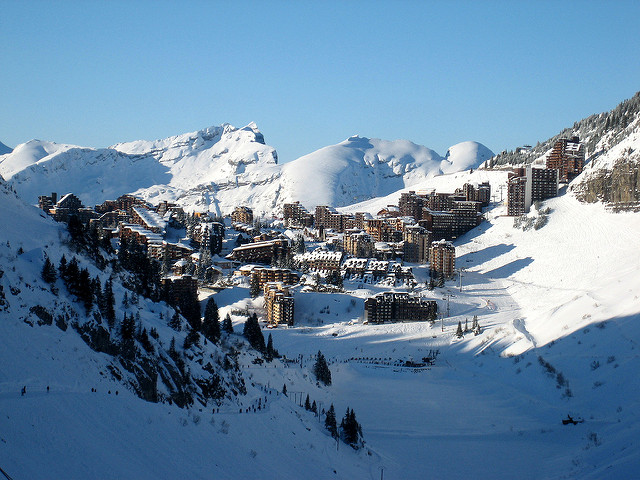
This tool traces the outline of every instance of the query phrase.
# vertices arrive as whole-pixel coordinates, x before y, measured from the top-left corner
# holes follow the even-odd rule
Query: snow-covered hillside
[[[282,184],[289,201],[298,200],[309,209],[321,204],[341,207],[371,198],[383,196],[446,172],[454,172],[476,167],[492,154],[487,148],[475,142],[465,142],[450,148],[445,159],[432,150],[405,140],[387,141],[354,136],[336,145],[326,147],[296,160],[284,166]]]
[[[71,250],[65,228],[14,196],[5,184],[0,184],[0,334],[3,340],[0,357],[0,468],[14,478],[126,478],[277,478],[294,479],[311,464],[319,478],[363,478],[370,469],[368,457],[347,447],[336,451],[335,443],[313,414],[298,407],[293,399],[281,394],[280,388],[288,380],[314,394],[321,392],[303,369],[287,369],[279,359],[270,364],[271,386],[261,383],[260,371],[253,372],[255,352],[249,351],[239,335],[227,335],[219,346],[210,342],[180,354],[187,367],[184,377],[166,377],[161,371],[153,388],[163,391],[167,382],[206,386],[200,374],[214,370],[222,377],[246,377],[246,393],[231,390],[221,403],[196,402],[184,410],[171,402],[151,403],[140,399],[132,372],[137,370],[153,371],[155,367],[145,361],[143,354],[107,353],[109,330],[96,314],[87,316],[60,279],[50,286],[40,277],[45,254],[56,263],[60,255],[77,256],[94,277],[114,278],[117,323],[111,334],[118,331],[124,313],[133,316],[140,327],[158,332],[151,340],[156,356],[168,360],[166,347],[174,336],[179,353],[186,333],[167,327],[169,306],[126,293],[113,271],[99,269],[80,253]],[[222,369],[216,364],[225,351],[233,354],[239,366]],[[84,335],[89,325],[102,328],[106,335],[92,342]]]
[[[278,165],[276,150],[265,144],[263,136],[254,123],[239,129],[227,124],[157,141],[137,141],[118,144],[106,149],[91,149],[34,140],[18,146],[13,152],[0,157],[0,173],[28,203],[35,203],[39,194],[75,192],[86,204],[91,205],[127,193],[134,193],[154,203],[166,200],[180,204],[188,210],[209,211],[219,214],[228,214],[238,205],[250,205],[257,215],[269,215],[279,212],[284,203],[299,200],[310,210],[321,204],[341,206],[389,193],[442,173],[474,168],[492,154],[487,148],[475,142],[465,142],[450,148],[445,159],[427,148],[405,140],[388,141],[354,136],[339,144],[323,148],[284,165]]]

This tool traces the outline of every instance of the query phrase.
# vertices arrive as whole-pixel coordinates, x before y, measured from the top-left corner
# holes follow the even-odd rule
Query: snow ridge
[[[210,211],[219,214],[229,214],[236,205],[248,205],[259,215],[270,215],[279,211],[283,203],[299,200],[310,210],[321,204],[341,206],[387,194],[440,174],[475,167],[484,160],[489,149],[475,142],[467,142],[451,147],[445,159],[432,150],[405,140],[390,141],[354,136],[336,145],[328,146],[284,165],[278,165],[278,157],[274,148],[266,144],[264,137],[255,124],[251,123],[240,129],[227,124],[154,141],[141,140],[117,144],[105,149],[94,149],[34,140],[20,146],[0,160],[0,173],[28,203],[35,203],[37,196],[51,191],[76,193],[86,204],[95,204],[125,193],[133,193],[153,203],[165,200],[180,204],[188,210]]]

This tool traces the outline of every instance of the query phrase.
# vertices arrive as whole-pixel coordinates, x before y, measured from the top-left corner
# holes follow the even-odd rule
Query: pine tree
[[[234,333],[232,321],[230,316],[228,312],[222,324],[222,330],[227,333],[229,334]]]
[[[221,331],[219,319],[219,314],[218,307],[213,297],[210,297],[205,307],[204,318],[202,324],[202,331],[204,336],[211,342],[216,343],[219,341],[221,335]]]
[[[305,402],[304,406],[305,410],[309,411],[311,410],[311,406],[309,394],[307,394],[305,401]]]
[[[301,235],[297,235],[294,242],[294,249],[296,253],[301,254],[305,253],[306,251],[306,247],[304,239],[305,238]]]
[[[46,256],[44,265],[41,272],[41,276],[44,281],[52,285],[57,279],[57,275],[56,268],[50,260],[48,256]]]
[[[317,405],[315,400],[314,400],[311,405],[311,411],[315,413],[315,414],[319,413],[317,411]]]
[[[140,343],[145,350],[150,353],[154,353],[155,350],[152,343],[151,342],[148,334],[146,328],[143,328],[140,333],[138,337],[138,339]]]
[[[265,357],[267,361],[272,361],[273,359],[273,342],[271,333],[269,333],[266,349]]]
[[[182,322],[181,321],[180,316],[176,310],[174,310],[174,314],[173,315],[168,323],[168,326],[176,331],[181,331],[182,326]]]
[[[110,278],[106,283],[104,288],[103,299],[105,311],[103,312],[103,316],[105,317],[110,328],[113,328],[115,321],[115,300],[113,292],[113,284]]]
[[[477,315],[474,315],[474,317],[472,327],[473,334],[477,336],[478,335],[481,333],[481,329],[478,322]]]
[[[135,324],[133,315],[129,317],[125,312],[124,316],[123,321],[121,325],[121,336],[123,340],[128,340],[133,339],[135,331]]]
[[[184,350],[187,350],[193,346],[199,346],[199,334],[197,330],[192,328],[190,328],[185,338],[183,346]]]
[[[172,337],[169,348],[168,352],[170,357],[175,360],[178,358],[178,353],[176,349],[175,338],[176,337]]]
[[[250,280],[250,296],[253,298],[257,298],[260,294],[260,288],[259,279],[257,275],[252,274]]]
[[[341,429],[343,440],[352,447],[357,449],[362,432],[360,424],[356,420],[355,412],[351,409],[347,408],[347,411],[341,423]]]
[[[322,351],[318,351],[316,362],[313,368],[313,372],[316,377],[317,381],[321,382],[327,386],[331,385],[332,381],[331,376],[331,372],[329,368],[325,358],[321,352]]]
[[[78,290],[80,270],[79,269],[77,260],[74,256],[71,261],[70,260],[66,266],[65,271],[63,279],[67,288],[70,293],[77,295]]]
[[[287,389],[286,384],[283,384],[282,393],[283,395],[287,396]]]
[[[456,333],[456,337],[458,338],[462,338],[463,336],[463,332],[461,323],[459,320]]]
[[[262,353],[266,353],[266,347],[263,333],[259,325],[257,315],[254,313],[246,320],[244,325],[243,334],[248,341],[251,346],[256,350]]]
[[[93,299],[92,282],[87,268],[80,270],[78,277],[78,283],[76,289],[76,294],[80,300],[84,303],[87,315],[91,311],[93,304]]]
[[[329,409],[326,414],[325,421],[325,426],[333,438],[338,438],[338,434],[337,425],[334,406],[332,403]]]
[[[67,264],[67,260],[64,254],[63,255],[60,260],[59,266],[58,267],[58,271],[60,275],[61,279],[65,277]]]

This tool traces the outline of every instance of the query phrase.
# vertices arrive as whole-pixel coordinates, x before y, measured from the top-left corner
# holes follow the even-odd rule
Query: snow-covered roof
[[[153,228],[158,228],[161,230],[165,230],[167,225],[167,221],[162,216],[151,210],[138,206],[131,207],[135,213],[141,218],[148,227]]]
[[[304,252],[306,253],[296,255],[295,258],[300,261],[324,260],[333,261],[338,261],[343,257],[343,252],[337,252],[317,249],[312,252]]]
[[[151,231],[139,225],[135,224],[123,224],[122,227],[132,231],[138,234],[147,238],[147,243],[155,243],[162,244],[164,240],[162,235]]]

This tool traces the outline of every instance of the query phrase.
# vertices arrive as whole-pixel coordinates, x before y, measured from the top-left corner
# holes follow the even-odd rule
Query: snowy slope
[[[38,195],[55,191],[59,193],[75,192],[87,204],[92,205],[125,193],[134,193],[154,203],[164,200],[179,203],[187,209],[227,214],[237,205],[250,205],[257,215],[269,215],[279,212],[283,203],[299,200],[310,210],[321,204],[342,206],[377,196],[384,195],[442,173],[473,168],[485,159],[489,149],[475,142],[465,142],[451,148],[444,159],[430,149],[405,140],[388,141],[354,136],[342,143],[324,148],[284,165],[278,165],[276,149],[265,144],[263,136],[254,123],[239,129],[226,124],[161,140],[121,143],[107,149],[91,149],[34,140],[19,146],[10,154],[0,157],[0,173],[28,203],[35,203]]]
[[[493,156],[493,152],[483,145],[479,143],[471,141],[467,141],[455,145],[449,148],[442,163],[440,168],[443,173],[453,173],[465,170],[478,168],[480,165]]]
[[[38,196],[55,192],[63,194],[73,192],[87,205],[94,205],[151,184],[167,182],[170,178],[167,168],[150,156],[127,155],[112,149],[93,149],[36,140],[32,140],[16,147],[13,152],[0,158],[0,174],[6,179],[25,201],[31,204],[37,203]]]
[[[440,174],[440,165],[442,158],[432,150],[405,140],[387,141],[354,136],[336,145],[325,147],[287,164],[283,168],[282,184],[290,200],[299,199],[303,205],[312,210],[317,205],[343,206],[375,196],[385,195],[421,180]]]
[[[56,261],[63,253],[70,259],[72,253],[62,240],[66,238],[64,229],[37,209],[27,205],[12,194],[5,185],[0,185],[0,332],[4,345],[0,352],[0,456],[2,469],[14,478],[203,478],[276,478],[295,479],[311,463],[319,478],[361,478],[369,472],[368,457],[347,448],[336,451],[334,442],[313,415],[279,392],[279,387],[290,379],[312,392],[319,390],[301,369],[290,372],[277,360],[272,366],[271,388],[249,369],[256,354],[246,351],[239,336],[224,337],[239,352],[240,374],[246,376],[247,393],[226,398],[214,415],[210,407],[197,402],[189,409],[181,409],[174,405],[150,403],[139,399],[126,385],[127,373],[121,382],[109,373],[118,365],[118,358],[91,350],[69,321],[64,328],[56,321],[50,325],[31,314],[31,307],[41,305],[81,322],[88,321],[58,279],[56,294],[40,277],[44,253]],[[157,350],[174,335],[181,346],[185,333],[173,331],[166,326],[168,306],[143,299],[124,307],[122,287],[114,283],[119,319],[125,310],[131,315],[137,314],[146,328],[155,327],[159,334]],[[219,348],[210,343],[203,347],[205,361],[219,355]],[[190,376],[196,376],[205,362],[189,362]],[[264,407],[256,412],[238,413],[257,405],[258,399],[264,399]],[[107,274],[90,266],[92,276]],[[19,393],[24,385],[27,393],[23,396]]]
[[[550,210],[548,223],[537,231],[514,228],[514,218],[505,216],[505,205],[498,205],[487,214],[488,221],[457,241],[457,266],[464,269],[462,292],[455,281],[431,292],[418,287],[419,295],[438,300],[440,312],[446,312],[446,294],[450,294],[450,316],[435,324],[362,325],[362,312],[339,298],[325,297],[299,301],[312,313],[300,318],[303,326],[273,334],[282,351],[306,351],[309,355],[319,348],[335,361],[335,386],[345,406],[350,404],[362,420],[369,447],[381,455],[386,478],[423,478],[426,468],[434,478],[612,478],[634,478],[640,468],[640,451],[634,438],[640,425],[637,407],[638,377],[634,373],[640,366],[637,342],[640,337],[640,254],[637,239],[640,234],[640,213],[610,214],[602,204],[588,205],[578,202],[571,192],[543,203]],[[493,188],[507,180],[505,172],[479,171],[438,177],[424,183],[424,188],[437,186],[438,191],[452,191],[464,181],[491,181]],[[434,368],[418,372],[381,363],[380,359],[399,361],[421,358],[436,348],[441,352]],[[470,321],[476,314],[484,331],[478,336],[469,333],[460,341],[454,335],[458,322]],[[345,281],[354,296],[362,298],[378,291],[377,287]],[[344,209],[375,211],[395,195]],[[561,425],[568,414],[585,421],[577,425]]]
[[[422,282],[414,292],[437,301],[441,312],[446,312],[446,294],[450,295],[450,316],[432,325],[427,322],[378,325],[362,325],[362,299],[386,288],[347,280],[344,294],[296,293],[296,327],[271,329],[277,349],[291,358],[303,357],[302,369],[277,363],[268,368],[252,364],[249,354],[239,358],[250,388],[245,403],[267,391],[270,407],[260,413],[240,414],[229,406],[215,414],[142,402],[110,378],[99,375],[108,362],[104,355],[96,355],[71,331],[63,333],[54,326],[31,326],[0,311],[0,329],[6,345],[0,352],[0,407],[9,414],[0,417],[4,469],[14,477],[47,478],[77,472],[74,478],[103,477],[105,470],[120,478],[153,478],[180,475],[202,478],[299,478],[301,471],[309,478],[373,478],[400,479],[442,478],[605,479],[634,478],[640,469],[640,451],[636,439],[640,421],[637,408],[640,324],[640,253],[636,243],[640,232],[640,213],[610,214],[602,204],[580,204],[570,191],[546,202],[549,222],[538,230],[515,229],[502,204],[493,204],[485,223],[457,241],[457,266],[464,268],[462,292],[455,281],[429,292]],[[13,197],[0,196],[0,219],[5,237],[0,239],[0,264],[6,275],[0,281],[12,308],[37,302],[26,283],[38,291],[42,286],[38,276],[43,242],[50,252],[59,248],[60,227]],[[339,419],[348,406],[354,409],[363,428],[367,449],[355,454],[342,444],[337,452],[315,417],[295,406],[306,393],[323,406],[333,402]],[[490,181],[499,200],[499,186],[506,181],[506,172],[478,170],[438,176],[410,188],[450,192],[466,182]],[[250,300],[247,287],[233,287],[214,294],[223,315],[232,313],[237,331],[241,331],[241,318],[233,312],[260,309],[262,299]],[[318,349],[330,360],[333,386],[319,389],[308,374]],[[483,333],[455,339],[456,324],[477,314]],[[434,367],[417,369],[402,366],[406,360],[417,360],[439,349]],[[346,209],[373,211],[397,200],[397,194]],[[155,312],[142,311],[143,321],[160,323]],[[414,265],[415,274],[424,282],[427,268]],[[568,414],[584,423],[562,426]],[[289,397],[277,394],[284,382],[288,385]],[[27,397],[19,396],[19,387],[29,384]],[[12,294],[8,285],[19,285],[23,292]],[[10,221],[17,213],[24,219],[20,225]],[[21,241],[25,254],[15,254]]]

